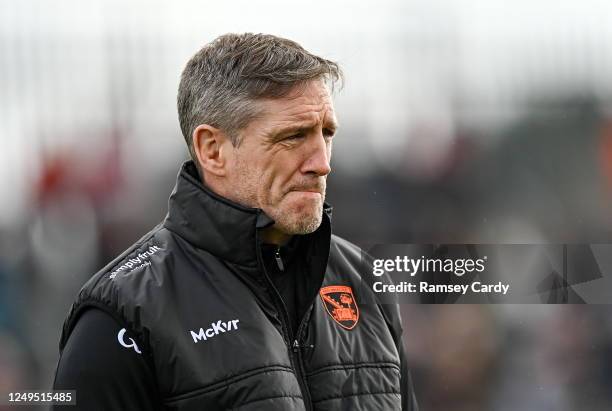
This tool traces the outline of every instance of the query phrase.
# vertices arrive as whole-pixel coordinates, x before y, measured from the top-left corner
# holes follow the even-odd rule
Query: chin
[[[297,213],[290,216],[286,214],[276,220],[276,224],[281,231],[291,235],[300,235],[309,234],[317,230],[321,223],[322,219],[322,208],[320,212]]]
[[[312,196],[290,196],[285,198],[275,207],[269,207],[270,212],[268,215],[273,219],[278,230],[290,235],[302,235],[314,232],[321,225],[323,210],[323,199],[319,196],[316,198]]]
[[[309,234],[317,230],[321,223],[320,219],[317,221],[308,221],[310,222],[302,221],[294,226],[287,228],[290,230],[289,234],[294,235],[304,235]]]

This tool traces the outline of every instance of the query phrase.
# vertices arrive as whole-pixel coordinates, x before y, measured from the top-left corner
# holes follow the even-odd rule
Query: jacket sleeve
[[[160,403],[154,374],[140,353],[136,342],[130,337],[130,333],[110,315],[94,307],[81,314],[63,350],[57,368],[53,388],[57,390],[76,390],[76,406],[53,406],[52,410],[90,411],[105,410],[159,410]]]
[[[412,378],[410,371],[404,346],[401,340],[398,349],[400,354],[401,366],[401,384],[402,406],[402,411],[418,411],[418,405],[414,389]]]
[[[418,403],[417,401],[407,356],[402,337],[403,331],[401,316],[398,304],[380,304],[382,310],[393,336],[394,340],[400,359],[401,376],[400,383],[401,385],[400,390],[402,398],[402,411],[418,411]]]
[[[392,300],[385,303],[379,303],[379,306],[384,316],[391,331],[400,358],[401,376],[400,384],[401,384],[400,390],[402,398],[402,411],[418,411],[419,408],[415,393],[409,365],[402,337],[403,333],[403,329],[399,303],[395,295]],[[371,288],[371,277],[368,273],[372,273],[373,259],[371,255],[361,251],[361,271],[366,274],[362,277]],[[386,273],[383,276],[385,283],[392,284],[392,280]]]

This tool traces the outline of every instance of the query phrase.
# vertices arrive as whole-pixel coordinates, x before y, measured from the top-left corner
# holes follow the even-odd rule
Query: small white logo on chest
[[[191,335],[193,339],[194,343],[198,343],[199,341],[206,340],[215,336],[219,334],[238,329],[239,320],[235,319],[224,322],[221,320],[211,323],[211,327],[206,329],[200,328],[198,332],[190,331]]]

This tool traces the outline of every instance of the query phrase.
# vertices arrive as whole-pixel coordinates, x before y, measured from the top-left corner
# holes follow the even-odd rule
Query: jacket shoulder
[[[346,272],[350,272],[359,281],[370,281],[372,278],[372,273],[373,259],[371,255],[360,247],[349,241],[336,235],[332,235],[330,246],[330,263],[333,267],[342,268],[352,268]]]
[[[135,282],[139,282],[149,274],[163,274],[163,270],[158,269],[165,265],[167,259],[171,257],[173,246],[175,242],[173,234],[159,224],[128,248],[104,267],[94,274],[85,284],[80,291],[92,291],[99,288],[104,288],[106,284],[115,288],[124,288]]]
[[[63,348],[81,312],[88,307],[96,307],[108,313],[117,320],[128,325],[136,334],[140,329],[140,324],[133,319],[139,319],[142,314],[139,310],[142,297],[157,294],[156,290],[164,286],[173,263],[174,253],[177,248],[175,235],[159,224],[92,276],[81,288],[69,311],[63,327],[59,350]]]
[[[331,235],[330,250],[330,257],[333,258],[341,257],[346,259],[346,263],[350,263],[355,266],[359,266],[363,258],[368,258],[367,254],[358,246],[345,239],[338,236],[334,234]]]

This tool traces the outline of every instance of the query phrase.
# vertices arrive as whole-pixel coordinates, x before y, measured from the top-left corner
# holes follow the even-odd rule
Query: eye
[[[306,135],[302,132],[298,132],[298,133],[293,134],[286,137],[285,140],[296,140],[304,137]]]
[[[323,136],[326,138],[324,139],[330,140],[335,135],[335,131],[331,129],[325,128],[327,129],[323,129]]]

